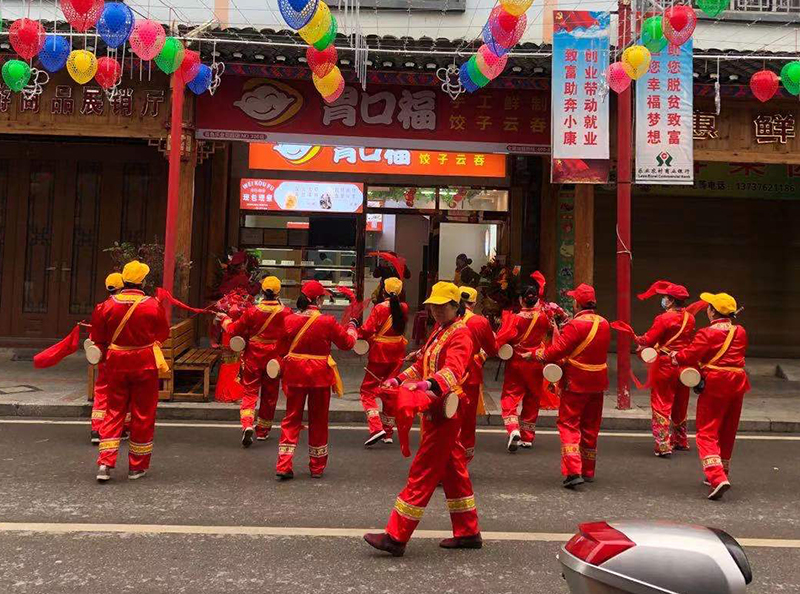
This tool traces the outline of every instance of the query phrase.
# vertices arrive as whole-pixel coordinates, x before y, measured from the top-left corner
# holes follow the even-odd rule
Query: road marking
[[[155,425],[159,427],[182,428],[235,428],[241,430],[241,424],[228,422],[210,422],[206,423],[192,422],[159,421]],[[89,426],[91,420],[57,420],[35,419],[0,419],[0,424],[78,425]],[[777,441],[800,441],[800,436],[791,434],[739,434],[736,440]],[[629,438],[652,438],[652,434],[647,432],[601,431],[601,435],[606,437]],[[356,425],[342,425],[330,424],[329,430],[356,431],[366,431],[366,426]],[[506,430],[502,428],[494,428],[479,427],[476,431],[485,434],[506,434]],[[537,429],[537,434],[544,435],[558,435],[558,431],[551,429]],[[413,427],[412,431],[419,431],[419,427]],[[689,434],[689,438],[694,438],[696,434]],[[275,430],[281,429],[278,425]]]
[[[93,533],[138,534],[220,535],[227,536],[258,536],[332,538],[361,538],[366,532],[382,532],[377,528],[327,528],[303,527],[226,526],[135,524],[52,523],[25,523],[3,522],[0,526],[0,533],[28,532],[46,534]],[[482,534],[484,540],[495,541],[534,542],[565,542],[572,537],[572,533],[525,532],[484,532]],[[743,547],[760,548],[800,548],[800,539],[772,539],[742,538],[737,540]],[[436,539],[452,537],[451,531],[425,530],[416,530],[413,538]]]

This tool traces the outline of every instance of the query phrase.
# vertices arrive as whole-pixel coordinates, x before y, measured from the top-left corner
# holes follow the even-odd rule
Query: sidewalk
[[[89,418],[91,409],[86,390],[86,363],[82,350],[66,359],[58,366],[43,370],[33,369],[30,351],[0,349],[0,417]],[[800,360],[750,359],[747,364],[753,388],[746,398],[740,427],[741,431],[774,432],[800,432]],[[357,391],[363,376],[364,361],[351,353],[337,353],[336,357],[343,377],[346,393],[342,399],[333,398],[331,402],[331,421],[341,423],[364,423],[364,416]],[[616,363],[613,354],[609,362],[612,372],[611,389],[606,396],[603,425],[604,429],[650,431],[649,392],[634,390],[632,394],[632,410],[616,410]],[[180,403],[164,402],[159,404],[158,419],[165,420],[238,421],[238,405],[212,402],[204,403]],[[488,362],[485,374],[487,416],[478,420],[481,425],[502,426],[499,403],[502,375],[495,381],[499,360]],[[555,427],[556,411],[542,411],[538,425],[542,427]],[[634,357],[634,371],[642,381],[646,375],[644,364]],[[696,398],[693,394],[689,412],[690,430],[694,428]],[[282,416],[284,399],[279,400],[277,419]]]

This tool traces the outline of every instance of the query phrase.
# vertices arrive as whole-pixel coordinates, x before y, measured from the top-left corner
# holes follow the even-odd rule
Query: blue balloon
[[[477,91],[479,87],[473,82],[469,75],[467,61],[460,67],[459,74],[459,79],[463,87],[470,93]]]
[[[135,22],[135,18],[130,8],[125,4],[121,2],[108,2],[105,6],[101,16],[97,24],[97,32],[110,48],[116,48],[123,44],[129,37]]]
[[[65,65],[71,50],[71,43],[66,37],[58,35],[48,34],[44,44],[38,55],[40,61],[45,70],[51,73],[61,70]]]
[[[197,95],[204,93],[210,86],[212,78],[212,71],[210,67],[204,64],[200,64],[198,71],[195,77],[190,81],[187,84],[191,91]]]
[[[302,12],[306,7],[309,3],[309,0],[287,0],[293,9],[297,12]]]
[[[311,20],[317,10],[320,0],[279,0],[279,8],[282,15],[287,24],[294,30],[299,30]]]
[[[499,44],[493,37],[489,23],[487,21],[482,31],[482,38],[484,42],[494,54],[500,57],[508,53],[511,48],[507,48]]]

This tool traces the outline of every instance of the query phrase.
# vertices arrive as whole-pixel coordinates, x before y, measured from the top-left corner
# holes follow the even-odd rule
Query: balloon
[[[192,92],[199,95],[206,91],[210,86],[213,75],[211,68],[204,64],[200,64],[196,75],[192,80],[187,83],[187,85]]]
[[[6,85],[14,92],[19,92],[27,85],[31,75],[31,69],[27,63],[16,59],[11,59],[4,63],[2,69],[2,78]]]
[[[321,38],[313,44],[313,47],[318,50],[321,51],[328,47],[332,45],[334,41],[338,31],[338,24],[336,18],[331,14],[331,24],[328,32]]]
[[[12,47],[16,53],[26,60],[30,60],[41,51],[45,41],[45,31],[43,26],[37,21],[26,18],[15,20],[9,28],[9,40]]]
[[[313,45],[329,32],[331,25],[332,15],[328,6],[325,2],[320,1],[315,14],[305,26],[298,30],[298,33],[307,44]]]
[[[47,35],[45,43],[38,55],[39,60],[46,71],[53,73],[62,69],[65,65],[71,50],[71,45],[68,39],[59,35]]]
[[[339,85],[335,91],[331,94],[323,97],[324,101],[329,104],[334,102],[341,96],[344,91],[345,87],[345,82],[343,78],[340,81]]]
[[[474,55],[467,61],[467,71],[471,79],[475,85],[481,88],[487,85],[491,81],[487,77],[482,74],[478,68],[476,58]]]
[[[774,96],[778,89],[779,82],[778,77],[774,72],[767,70],[762,70],[752,75],[750,82],[750,87],[754,96],[762,102],[766,102]]]
[[[136,56],[143,60],[151,60],[159,54],[165,43],[166,36],[162,25],[149,19],[137,20],[134,25],[130,37],[130,45],[133,52]]]
[[[97,70],[98,64],[96,56],[92,53],[85,50],[73,50],[69,55],[66,66],[69,73],[73,80],[80,84],[84,84],[92,80]]]
[[[325,49],[320,51],[311,46],[307,47],[306,57],[309,68],[319,77],[323,77],[329,73],[336,64],[338,57],[338,53],[334,45],[330,45]]]
[[[621,61],[629,67],[628,74],[633,80],[637,80],[646,74],[649,69],[651,61],[651,55],[649,50],[645,47],[641,45],[634,45],[625,49],[622,55]]]
[[[104,6],[104,0],[60,0],[62,11],[67,21],[79,32],[84,32],[95,25],[103,12]]]
[[[315,86],[323,97],[329,96],[335,92],[343,79],[341,72],[337,66],[335,66],[325,77],[319,77],[315,74],[312,74],[312,79]]]
[[[475,92],[479,88],[472,80],[469,75],[468,70],[468,62],[464,62],[460,68],[459,73],[459,79],[462,85],[467,92],[471,93]]]
[[[662,21],[663,35],[674,45],[680,46],[691,37],[696,27],[697,19],[695,12],[690,6],[678,5],[666,9]]]
[[[103,57],[97,60],[97,70],[95,75],[95,79],[100,86],[104,89],[108,89],[114,86],[120,81],[122,68],[118,61],[109,57]]]
[[[511,48],[519,42],[527,27],[527,16],[524,14],[519,17],[514,17],[506,12],[503,7],[498,5],[491,12],[489,18],[488,23],[492,36],[496,43],[506,48]]]
[[[729,8],[730,0],[697,0],[698,7],[708,16],[713,18]]]
[[[97,24],[97,31],[100,36],[110,48],[117,48],[129,38],[134,26],[135,18],[130,8],[122,2],[109,2],[105,7]]]
[[[781,71],[781,79],[787,78],[794,84],[800,84],[800,61],[795,60],[785,64]]]
[[[615,62],[609,65],[607,73],[607,80],[609,87],[617,93],[620,93],[626,90],[630,85],[632,79],[631,78],[628,71],[628,66],[621,62]]]
[[[492,34],[488,21],[484,26],[481,36],[484,42],[495,55],[502,56],[506,54],[511,48],[506,47],[497,42]]]
[[[317,11],[320,0],[279,0],[279,7],[281,14],[289,27],[295,30],[301,29],[309,23]]]
[[[185,50],[183,60],[180,66],[180,74],[183,80],[187,83],[195,78],[199,70],[200,62],[200,55],[197,51],[191,50]]]
[[[534,0],[501,0],[500,3],[504,10],[508,13],[514,16],[520,16],[528,10],[532,4]]]
[[[645,20],[642,27],[641,42],[651,53],[659,53],[668,46],[668,40],[664,37],[661,16],[654,16]]]
[[[502,73],[506,66],[508,61],[508,55],[498,56],[492,52],[490,48],[484,44],[479,49],[475,57],[477,66],[482,74],[491,80],[495,79]]]
[[[181,41],[174,37],[167,37],[161,51],[155,58],[156,65],[166,74],[171,74],[177,70],[181,65],[185,54],[185,50]]]

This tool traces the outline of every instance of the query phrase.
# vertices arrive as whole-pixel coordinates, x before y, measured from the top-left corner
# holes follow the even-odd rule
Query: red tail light
[[[606,561],[635,546],[634,542],[630,541],[624,534],[612,528],[605,522],[597,522],[593,523],[584,523],[579,526],[579,532],[565,546],[566,551],[584,561],[591,564],[599,566]]]

